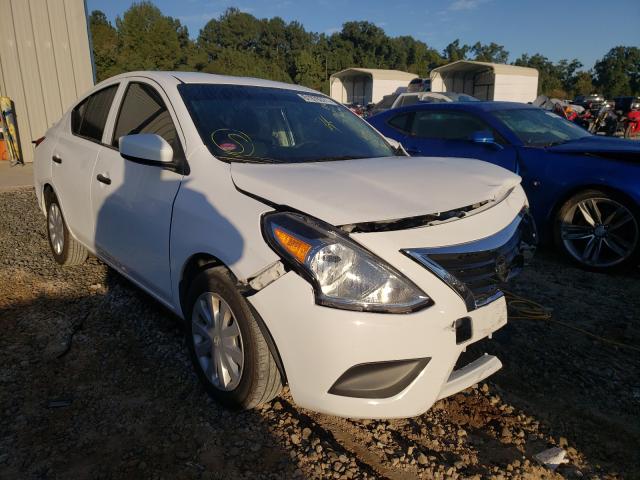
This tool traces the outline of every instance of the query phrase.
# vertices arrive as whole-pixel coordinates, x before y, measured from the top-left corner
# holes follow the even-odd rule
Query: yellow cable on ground
[[[625,348],[640,352],[640,347],[635,346],[622,343],[595,334],[586,330],[564,322],[553,319],[550,311],[540,304],[534,301],[530,300],[508,291],[504,291],[510,311],[514,313],[509,315],[509,320],[532,320],[545,321],[557,324],[573,330],[579,332],[603,342]]]

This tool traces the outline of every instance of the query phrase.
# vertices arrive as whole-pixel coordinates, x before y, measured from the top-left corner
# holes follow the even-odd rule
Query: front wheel
[[[596,190],[590,190],[579,193],[568,200],[559,211],[556,219],[555,230],[556,243],[569,257],[584,268],[596,271],[607,271],[631,267],[637,264],[640,256],[640,222],[637,208],[618,196]]]
[[[46,195],[47,229],[49,243],[52,254],[57,263],[64,266],[81,264],[86,260],[88,253],[86,249],[77,241],[73,237],[69,231],[62,213],[59,202],[55,194],[50,190]]]
[[[215,267],[199,274],[191,284],[187,298],[186,324],[185,333],[192,362],[200,380],[209,394],[220,403],[231,408],[250,409],[269,401],[279,394],[282,388],[282,380],[276,363],[255,317],[246,301],[238,292],[231,274],[223,267]]]

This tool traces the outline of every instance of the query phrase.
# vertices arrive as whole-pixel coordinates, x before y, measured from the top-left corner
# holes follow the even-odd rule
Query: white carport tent
[[[460,60],[431,70],[431,90],[435,92],[452,92],[469,94],[483,100],[494,100],[524,102],[531,102],[537,97],[538,73],[537,69],[510,65],[474,61]]]
[[[379,102],[383,96],[393,93],[400,87],[407,87],[411,79],[417,78],[417,75],[402,71],[381,69],[355,68],[349,68],[330,75],[330,96],[335,100],[342,103],[358,103],[364,105]]]

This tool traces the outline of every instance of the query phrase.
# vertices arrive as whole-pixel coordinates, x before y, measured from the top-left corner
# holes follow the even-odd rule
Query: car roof
[[[393,109],[394,112],[421,110],[444,110],[442,109],[453,110],[480,111],[485,112],[501,110],[524,109],[535,109],[540,108],[533,105],[516,102],[490,101],[479,101],[475,102],[445,102],[441,103],[419,102],[411,105]]]
[[[101,83],[112,82],[116,80],[121,80],[133,77],[143,77],[151,79],[164,86],[180,84],[226,84],[276,88],[308,92],[317,94],[321,93],[312,89],[298,85],[268,80],[249,77],[230,76],[198,72],[168,71],[134,71],[125,73],[110,78]]]

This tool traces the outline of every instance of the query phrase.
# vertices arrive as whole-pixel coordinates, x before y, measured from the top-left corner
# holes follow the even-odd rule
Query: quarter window
[[[90,96],[74,108],[72,112],[72,133],[79,136],[101,143],[105,125],[118,85],[116,84],[105,88]]]
[[[393,117],[387,123],[393,128],[403,133],[410,133],[411,129],[411,120],[414,114],[412,113],[403,113],[405,114],[400,114]]]
[[[147,133],[157,134],[170,144],[174,153],[174,160],[184,158],[183,152],[177,132],[165,103],[155,89],[148,84],[136,82],[130,84],[127,88],[117,120],[112,141],[113,146],[118,147],[120,137],[128,135]]]

